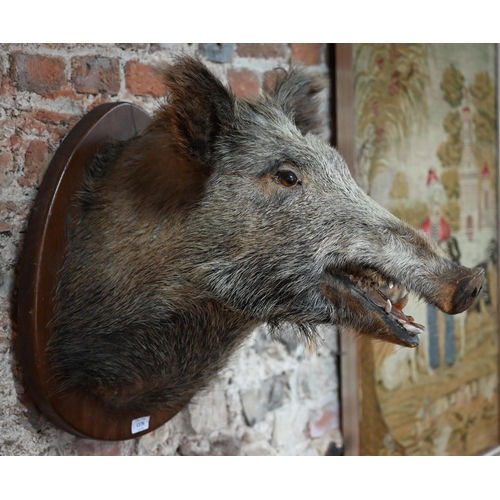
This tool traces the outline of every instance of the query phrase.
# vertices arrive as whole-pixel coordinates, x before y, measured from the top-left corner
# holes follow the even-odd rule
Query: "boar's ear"
[[[203,63],[193,57],[181,56],[174,64],[166,66],[160,69],[163,79],[168,91],[167,104],[162,106],[157,116],[169,129],[172,136],[174,145],[178,147],[180,153],[209,165],[214,138],[232,123],[234,115],[234,105],[235,97],[208,69]]]
[[[288,72],[281,68],[274,71],[271,80],[264,85],[264,90],[283,110],[296,125],[303,134],[311,132],[320,134],[322,126],[322,122],[318,115],[319,105],[318,93],[322,91],[326,86],[326,81],[318,75],[310,74],[303,69],[298,67],[292,67]]]

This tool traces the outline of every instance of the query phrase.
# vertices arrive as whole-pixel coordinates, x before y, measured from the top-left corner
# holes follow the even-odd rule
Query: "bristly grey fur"
[[[196,59],[183,57],[162,71],[169,93],[168,104],[160,107],[146,133],[94,162],[82,199],[85,211],[72,239],[57,293],[58,305],[50,351],[61,388],[78,388],[92,393],[114,407],[145,411],[182,406],[215,376],[253,328],[265,322],[277,334],[283,326],[293,325],[300,337],[314,340],[316,327],[321,324],[344,325],[381,340],[408,345],[417,345],[401,327],[363,297],[347,276],[370,273],[401,284],[449,313],[458,312],[471,303],[468,286],[457,288],[457,282],[476,280],[474,273],[443,258],[432,241],[379,206],[356,185],[339,153],[314,134],[320,129],[317,97],[325,83],[301,67],[279,72],[274,87],[255,100],[239,100]]]

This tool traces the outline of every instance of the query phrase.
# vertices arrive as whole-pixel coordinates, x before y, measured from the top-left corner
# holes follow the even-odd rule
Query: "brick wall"
[[[11,305],[16,265],[30,208],[44,173],[55,151],[66,134],[85,113],[103,102],[125,101],[132,102],[153,113],[156,99],[164,94],[164,87],[153,69],[158,63],[170,61],[178,51],[199,55],[220,78],[231,86],[237,95],[250,97],[258,94],[271,69],[275,66],[298,62],[326,75],[325,46],[320,44],[147,44],[44,44],[38,45],[0,44],[0,401],[0,455],[19,454],[93,455],[150,454],[324,454],[332,442],[339,443],[337,382],[335,358],[336,336],[333,330],[324,329],[324,342],[315,350],[307,350],[292,337],[272,342],[262,327],[256,330],[213,385],[171,421],[152,433],[131,441],[110,443],[78,439],[56,428],[41,415],[25,393],[22,375],[15,353],[15,333],[12,329]],[[327,95],[325,91],[322,112],[327,120]]]

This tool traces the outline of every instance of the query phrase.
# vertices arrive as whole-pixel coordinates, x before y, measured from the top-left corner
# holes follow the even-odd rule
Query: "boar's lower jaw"
[[[341,326],[349,327],[371,337],[407,347],[415,347],[419,345],[418,334],[424,332],[424,327],[414,322],[413,317],[407,315],[402,311],[408,300],[407,294],[392,303],[381,288],[378,280],[371,277],[340,273],[328,272],[325,277],[325,281],[323,285],[323,293],[334,305],[336,309],[336,323]]]

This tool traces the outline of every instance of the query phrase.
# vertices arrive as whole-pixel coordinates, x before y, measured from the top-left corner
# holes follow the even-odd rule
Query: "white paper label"
[[[132,422],[131,429],[132,434],[133,434],[147,430],[149,428],[150,416],[144,416],[146,417],[141,417],[133,420]]]

